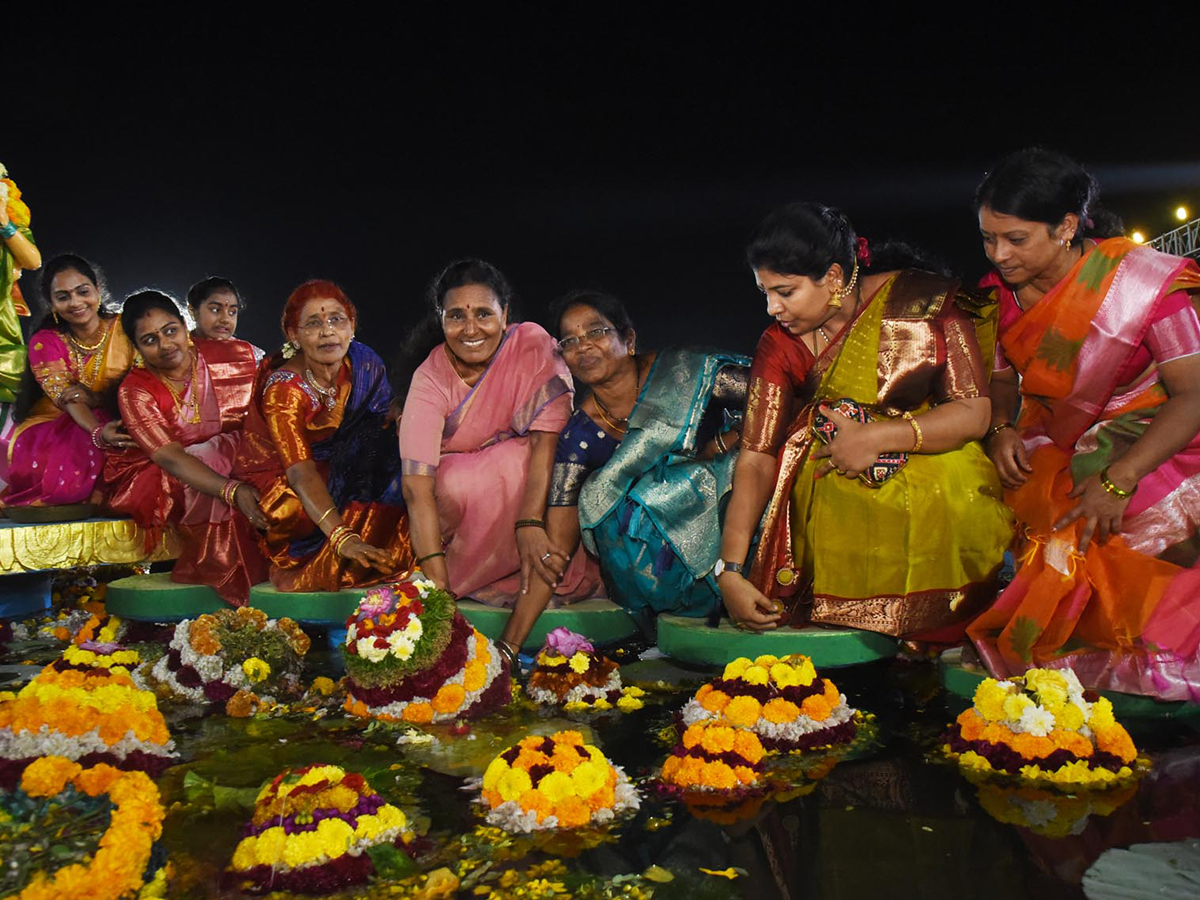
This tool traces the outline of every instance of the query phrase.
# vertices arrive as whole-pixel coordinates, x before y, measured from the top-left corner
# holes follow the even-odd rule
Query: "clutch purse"
[[[878,488],[901,470],[908,460],[908,452],[891,452],[879,456],[874,463],[858,476],[868,487]],[[875,419],[861,404],[849,398],[842,398],[825,404],[832,410],[845,417],[866,424]],[[815,434],[826,445],[836,437],[837,427],[828,417],[818,411],[814,417],[812,426]]]

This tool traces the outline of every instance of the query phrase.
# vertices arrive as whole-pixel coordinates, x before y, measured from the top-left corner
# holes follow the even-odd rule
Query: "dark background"
[[[842,206],[867,237],[901,236],[931,249],[972,280],[986,271],[969,198],[990,161],[1025,144],[1042,143],[1076,155],[1102,180],[1106,204],[1149,235],[1169,229],[1178,202],[1200,209],[1200,130],[1195,109],[1197,13],[1168,16],[1151,7],[1020,4],[892,5],[885,13],[854,4],[835,14],[807,4],[767,7],[636,4],[508,4],[485,14],[470,6],[397,4],[385,11],[345,3],[320,6],[122,5],[83,14],[56,3],[4,23],[5,101],[0,127],[0,154],[33,209],[33,230],[44,255],[77,251],[103,266],[115,299],[145,285],[182,297],[188,285],[208,273],[234,278],[250,301],[238,335],[273,349],[282,300],[304,278],[326,276],[342,284],[361,309],[359,336],[388,356],[420,312],[425,284],[451,258],[479,254],[506,270],[522,297],[525,317],[538,319],[553,297],[575,286],[601,286],[626,299],[645,344],[708,343],[749,352],[768,320],[740,253],[745,235],[771,207],[793,199],[816,199]],[[32,299],[37,276],[27,275],[21,285]]]

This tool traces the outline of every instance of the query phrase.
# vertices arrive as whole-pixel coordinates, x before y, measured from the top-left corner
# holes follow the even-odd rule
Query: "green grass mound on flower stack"
[[[1085,691],[1072,669],[1031,669],[1007,680],[985,679],[976,689],[973,707],[961,713],[947,735],[944,750],[970,779],[1007,776],[1026,782],[1070,791],[1085,788],[1106,788],[1123,783],[1136,776],[1137,750],[1125,728],[1115,721],[1111,702],[1093,692]]]
[[[461,718],[477,718],[504,706],[512,699],[509,672],[494,644],[457,612],[454,599],[431,582],[420,580],[409,583],[381,586],[368,591],[347,623],[347,634],[342,648],[347,674],[346,711],[357,716],[420,724],[451,722]]]

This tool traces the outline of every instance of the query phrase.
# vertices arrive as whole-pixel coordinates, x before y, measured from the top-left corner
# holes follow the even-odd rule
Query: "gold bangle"
[[[904,411],[901,415],[910,425],[914,433],[915,438],[913,446],[909,452],[916,453],[920,451],[923,444],[923,433],[921,428],[914,415],[908,411]]]
[[[988,441],[1002,431],[1014,427],[1014,423],[1007,421],[992,426],[985,434],[984,441]]]
[[[1113,483],[1108,476],[1109,467],[1105,467],[1100,474],[1100,480],[1103,488],[1108,492],[1122,499],[1126,499],[1134,495],[1137,489],[1136,483],[1133,488],[1129,490],[1122,489]]]
[[[331,507],[325,511],[319,519],[317,519],[315,524],[319,528],[322,522],[331,514],[337,511],[336,506],[331,505]]]
[[[719,453],[723,455],[728,453],[728,449],[723,440],[723,435],[720,430],[718,430],[714,440]]]

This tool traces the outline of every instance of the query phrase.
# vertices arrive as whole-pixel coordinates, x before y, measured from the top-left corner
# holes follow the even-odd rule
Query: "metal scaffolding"
[[[1156,249],[1166,253],[1178,256],[1196,257],[1200,256],[1200,217],[1177,228],[1163,234],[1151,240],[1149,244]]]

